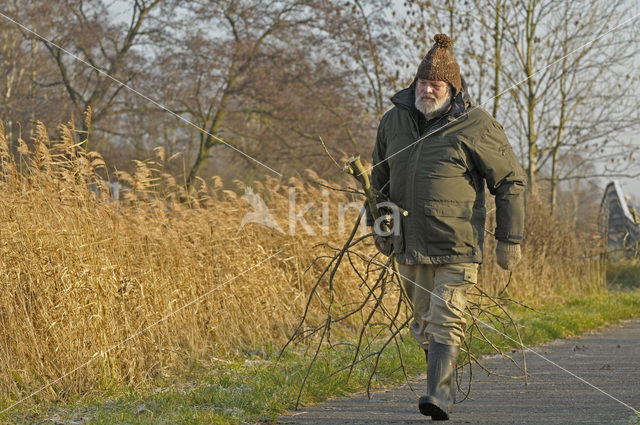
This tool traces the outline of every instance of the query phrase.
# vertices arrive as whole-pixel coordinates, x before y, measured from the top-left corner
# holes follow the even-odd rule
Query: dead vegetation
[[[373,347],[354,356],[354,365],[374,360],[385,342],[390,350],[408,317],[398,284],[364,232],[355,223],[362,200],[352,193],[328,190],[326,186],[340,186],[343,182],[323,182],[309,170],[304,177],[281,181],[271,178],[250,185],[262,197],[283,232],[256,223],[241,223],[250,209],[242,181],[225,186],[219,179],[201,180],[191,194],[169,174],[163,172],[167,159],[159,149],[155,159],[137,163],[135,174],[119,174],[117,179],[131,189],[114,202],[103,162],[99,155],[81,149],[82,140],[72,123],[59,128],[59,137],[51,138],[40,124],[33,141],[10,147],[0,131],[1,188],[0,209],[0,283],[0,369],[0,392],[5,400],[17,400],[65,375],[39,395],[43,399],[53,400],[123,384],[145,386],[194,359],[209,365],[213,358],[229,358],[268,344],[285,344],[297,327],[304,343],[320,349],[326,345],[325,330],[360,341],[362,347]],[[550,216],[530,198],[523,262],[511,276],[493,266],[493,242],[489,237],[485,247],[487,256],[478,288],[503,307],[505,297],[532,305],[597,289],[600,275],[589,251],[590,241],[580,238],[561,216]],[[298,220],[295,236],[287,231],[292,187],[298,213],[311,203],[304,216],[314,234],[309,234]],[[340,231],[340,208],[347,208],[344,233]],[[336,267],[336,255],[341,255],[343,266]]]

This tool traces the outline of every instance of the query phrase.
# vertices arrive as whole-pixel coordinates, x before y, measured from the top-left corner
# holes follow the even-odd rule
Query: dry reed
[[[47,389],[40,397],[51,400],[121,384],[146,385],[193,358],[207,363],[212,357],[231,357],[266,344],[283,344],[302,314],[308,292],[327,263],[322,256],[334,252],[327,246],[313,247],[325,243],[338,248],[346,237],[338,231],[338,204],[355,201],[351,194],[325,190],[311,171],[307,177],[281,181],[268,177],[251,185],[263,198],[285,233],[254,223],[241,227],[243,216],[251,210],[245,198],[223,186],[219,178],[201,182],[197,191],[188,195],[172,176],[162,172],[166,159],[160,149],[155,159],[138,163],[135,175],[119,174],[119,181],[131,189],[115,202],[105,181],[106,169],[100,155],[82,150],[72,125],[60,127],[59,138],[52,141],[41,123],[32,142],[10,147],[0,130],[0,283],[0,370],[0,391],[4,400],[22,397],[94,358],[96,359]],[[511,297],[527,302],[548,300],[561,294],[584,292],[597,277],[582,243],[559,217],[552,221],[537,209],[530,209],[523,264],[516,270],[509,288]],[[358,302],[364,290],[350,268],[338,270],[335,279],[336,306]],[[287,234],[290,187],[295,187],[299,209],[307,202],[316,201],[305,217],[317,233],[311,236],[299,228],[295,235]],[[490,294],[500,291],[507,275],[493,266],[493,242],[488,238],[482,284]],[[207,296],[112,350],[111,348],[211,290]],[[330,233],[323,236],[321,200],[332,206],[329,211]],[[230,282],[225,283],[279,250],[274,258]],[[309,317],[323,318],[323,302],[316,302]],[[358,214],[353,207],[346,215],[346,232]],[[363,247],[368,255],[376,253],[368,239]],[[245,185],[235,181],[235,189],[241,193]]]

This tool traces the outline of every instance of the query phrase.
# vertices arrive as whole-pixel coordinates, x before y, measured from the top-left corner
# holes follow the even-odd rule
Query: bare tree
[[[203,131],[199,132],[199,149],[186,179],[187,186],[192,186],[214,147],[224,143],[232,143],[223,139],[223,124],[228,115],[234,108],[238,94],[251,78],[255,78],[254,70],[260,68],[260,62],[272,58],[275,52],[283,50],[289,38],[286,34],[309,19],[307,1],[273,1],[220,0],[216,1],[178,2],[175,7],[180,7],[181,19],[175,21],[174,39],[177,44],[171,55],[160,58],[158,63],[168,71],[167,78],[172,79],[180,69],[182,75],[179,80],[167,81],[172,87],[173,108],[175,112],[186,116]]]
[[[8,138],[11,139],[12,120],[24,119],[28,112],[20,106],[20,102],[16,100],[16,93],[18,97],[25,94],[25,84],[28,84],[28,60],[25,60],[23,43],[25,41],[15,29],[3,22],[0,26],[0,117],[3,121],[8,120],[7,133]]]
[[[389,9],[393,7],[391,0],[379,0],[364,2],[360,0],[351,0],[347,1],[326,1],[315,24],[316,28],[324,34],[323,52],[346,72],[351,75],[352,82],[346,81],[347,87],[351,86],[362,98],[362,107],[367,109],[374,121],[378,121],[388,107],[386,97],[394,87],[397,81],[397,71],[394,66],[394,61],[398,43],[397,37],[391,29],[394,24],[395,11],[390,14]]]
[[[469,76],[468,81],[475,82],[478,103],[488,107],[483,100],[485,93],[491,102],[491,113],[497,119],[501,95],[502,84],[502,56],[505,33],[505,21],[504,16],[508,13],[509,3],[505,0],[488,0],[483,2],[474,2],[475,9],[472,13],[475,19],[470,21],[470,29],[479,33],[477,39],[466,43],[463,55],[469,58],[473,74]]]
[[[158,81],[174,112],[180,114],[202,130],[185,127],[183,133],[197,139],[198,147],[186,177],[187,186],[191,187],[209,161],[219,169],[237,167],[232,158],[232,151],[220,146],[225,143],[264,162],[284,173],[294,173],[312,164],[317,171],[327,170],[327,159],[318,138],[330,139],[333,152],[339,154],[363,132],[373,133],[372,119],[366,114],[381,115],[383,83],[382,65],[365,76],[360,74],[362,67],[347,63],[356,35],[343,33],[353,12],[369,25],[367,31],[358,33],[357,37],[371,37],[363,42],[368,50],[361,53],[360,64],[377,54],[374,38],[377,21],[365,5],[350,11],[348,16],[327,1],[273,1],[222,0],[178,3],[180,19],[173,22],[175,29],[164,43],[168,48],[163,55],[157,55],[156,68],[164,70]],[[377,99],[364,106],[362,99],[367,90],[357,90],[355,81],[358,77],[369,82],[375,93],[368,99]],[[256,166],[248,160],[245,165]]]
[[[33,128],[31,123],[35,119],[54,125],[68,118],[69,109],[64,106],[64,94],[58,90],[42,89],[35,84],[36,79],[55,74],[55,69],[47,60],[42,48],[35,40],[26,40],[22,35],[18,26],[5,18],[0,18],[0,119],[6,123],[5,127],[7,138],[11,141],[14,137],[13,129],[17,130],[14,136],[28,138]],[[3,12],[8,16],[15,16],[17,6],[14,2],[2,1]]]
[[[54,60],[58,70],[57,78],[38,81],[40,87],[63,86],[70,100],[80,114],[90,109],[93,124],[99,123],[107,116],[122,113],[117,106],[118,97],[126,84],[131,84],[138,70],[137,64],[144,61],[140,52],[134,49],[159,30],[150,25],[150,14],[163,0],[135,0],[130,3],[129,16],[127,22],[121,22],[111,17],[109,8],[103,1],[65,0],[54,4],[35,4],[23,11],[23,18],[44,24],[42,28],[34,28],[34,31],[50,39],[51,43],[29,32],[23,32],[28,38],[37,40],[44,46]],[[89,133],[85,120],[81,120],[85,132]],[[64,53],[62,49],[70,51],[76,58]],[[123,83],[117,83],[114,78]]]
[[[554,82],[558,91],[555,121],[548,122],[551,130],[548,151],[540,162],[542,166],[550,161],[550,202],[553,207],[557,201],[558,187],[561,181],[578,177],[584,178],[603,172],[612,176],[629,171],[633,173],[632,153],[639,149],[624,139],[624,133],[639,126],[638,103],[628,91],[638,83],[638,76],[632,77],[627,69],[638,52],[637,34],[631,37],[624,32],[595,42],[591,40],[603,35],[616,23],[623,19],[630,10],[622,1],[604,3],[596,10],[587,8],[578,3],[566,3],[555,35],[561,61],[555,67],[557,76]],[[593,170],[594,158],[602,160],[605,152],[612,155],[614,166],[605,163],[602,171]],[[575,158],[578,151],[585,159],[573,164],[570,159]]]
[[[639,125],[635,96],[628,94],[634,78],[624,71],[630,67],[639,47],[634,29],[625,29],[609,34],[616,23],[622,22],[632,6],[628,1],[582,1],[563,3],[541,0],[527,0],[503,15],[507,58],[501,63],[507,85],[513,87],[511,91],[512,113],[504,117],[512,132],[522,137],[526,158],[526,166],[530,187],[535,187],[539,180],[550,182],[550,204],[556,204],[558,184],[561,180],[619,174],[628,169],[632,162],[623,160],[629,155],[629,145],[623,141],[623,132]],[[585,172],[587,168],[601,170],[595,173]],[[576,154],[580,154],[583,160],[575,162]],[[602,160],[609,161],[609,165],[604,165]]]

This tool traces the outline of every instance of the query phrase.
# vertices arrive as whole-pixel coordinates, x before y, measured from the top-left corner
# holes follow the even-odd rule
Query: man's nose
[[[420,88],[420,93],[423,94],[432,94],[433,90],[431,86],[432,85],[426,84]]]

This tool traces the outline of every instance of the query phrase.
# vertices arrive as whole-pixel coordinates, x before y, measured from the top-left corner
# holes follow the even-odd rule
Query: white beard
[[[432,119],[441,115],[446,112],[451,102],[450,90],[448,90],[447,95],[444,99],[438,100],[433,96],[427,95],[419,96],[416,87],[415,94],[415,106],[420,112],[424,114],[427,119]],[[427,102],[427,99],[433,99],[433,102]]]

